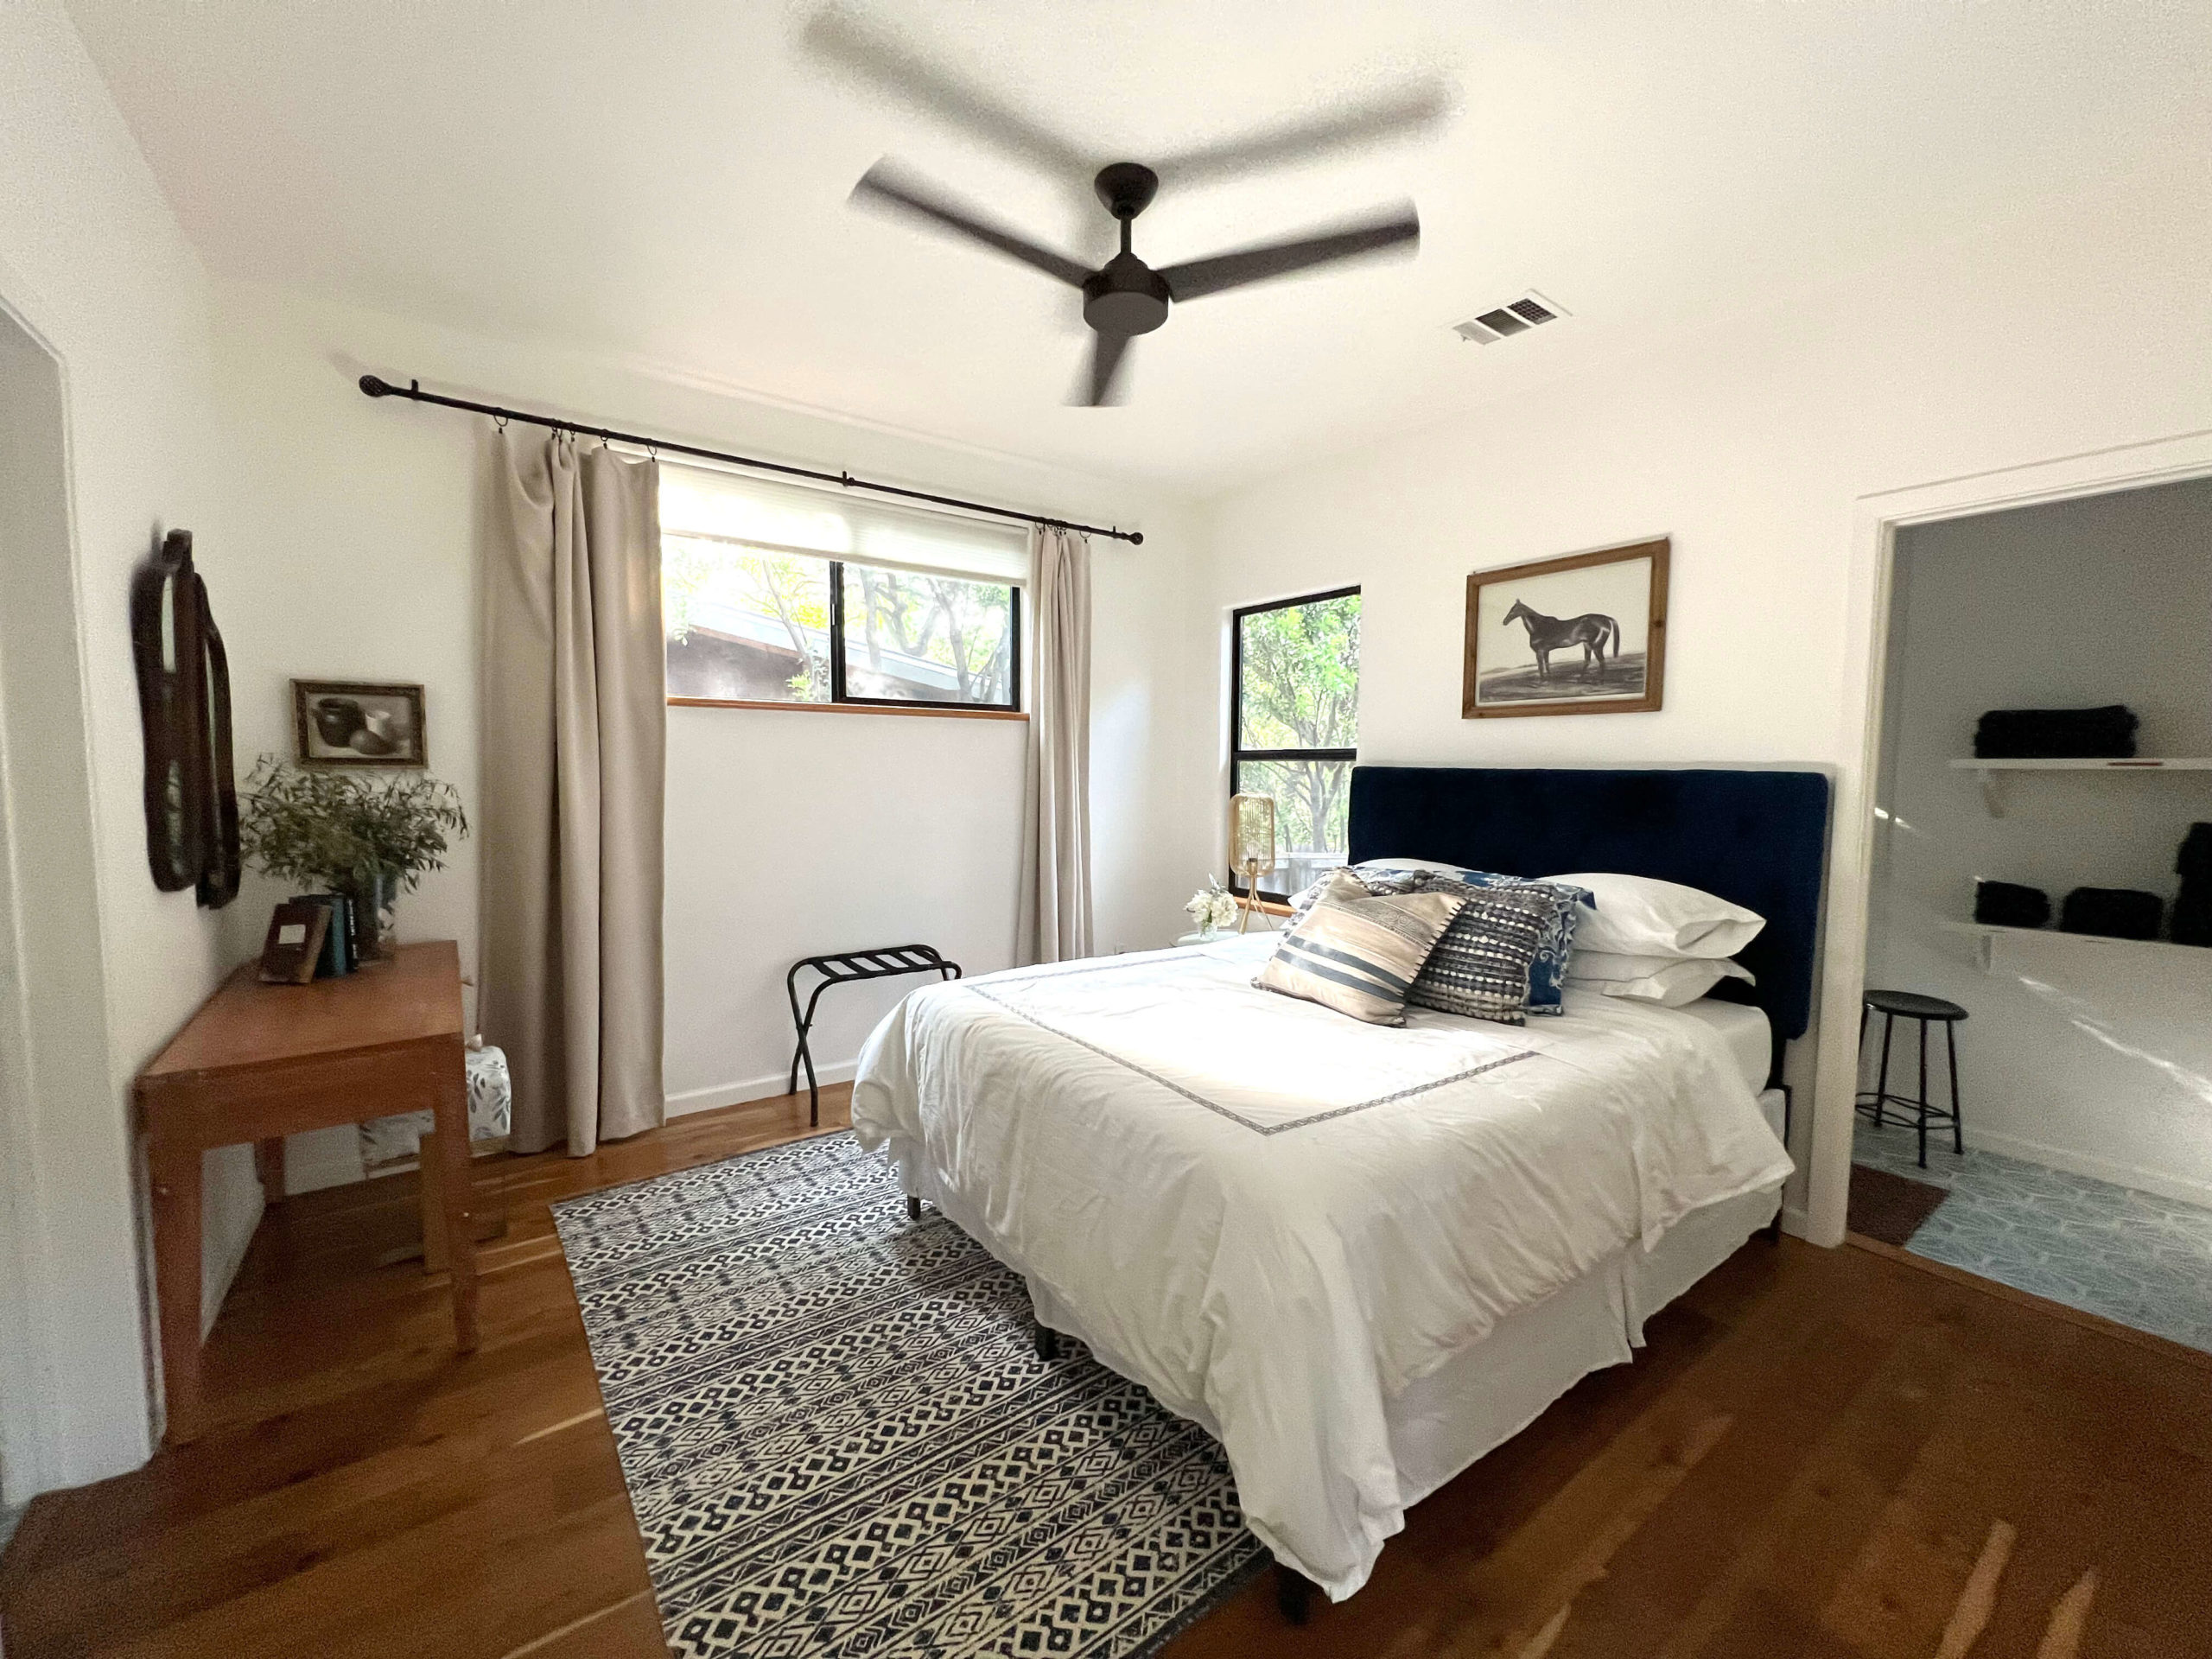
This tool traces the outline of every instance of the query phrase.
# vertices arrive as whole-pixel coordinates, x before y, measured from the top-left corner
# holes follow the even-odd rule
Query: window
[[[1276,804],[1277,863],[1257,883],[1261,898],[1282,900],[1346,859],[1349,785],[1357,747],[1361,597],[1356,587],[1236,611],[1232,618],[1232,792],[1269,795]],[[1231,887],[1241,893],[1241,873],[1231,872]]]
[[[804,487],[664,463],[660,499],[668,696],[717,702],[875,705],[1015,710],[1020,705],[1021,586],[1027,572],[1027,534],[1019,528],[945,514],[917,512]]]

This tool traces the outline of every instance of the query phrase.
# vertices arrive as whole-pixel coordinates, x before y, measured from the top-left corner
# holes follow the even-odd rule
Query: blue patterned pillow
[[[1564,1014],[1562,988],[1581,906],[1595,906],[1594,896],[1587,890],[1575,886],[1533,880],[1489,872],[1465,870],[1451,876],[1433,874],[1424,879],[1420,890],[1452,893],[1455,888],[1537,888],[1554,897],[1551,912],[1530,964],[1527,1011],[1531,1014],[1556,1016]]]

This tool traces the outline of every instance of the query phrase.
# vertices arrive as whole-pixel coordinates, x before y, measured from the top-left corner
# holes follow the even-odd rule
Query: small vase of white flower
[[[1209,878],[1207,887],[1194,893],[1185,907],[1201,935],[1208,938],[1233,931],[1238,922],[1240,906],[1236,897],[1223,887],[1216,879]]]

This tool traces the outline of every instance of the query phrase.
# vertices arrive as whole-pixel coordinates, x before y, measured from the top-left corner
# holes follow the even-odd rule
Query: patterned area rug
[[[912,1223],[893,1174],[843,1134],[799,1142],[565,1203],[555,1211],[671,1649],[681,1656],[1125,1656],[1149,1654],[1261,1567],[1266,1552],[1243,1524],[1226,1460],[1214,1441],[1064,1339],[1057,1362],[1039,1360],[1023,1283],[934,1211]]]

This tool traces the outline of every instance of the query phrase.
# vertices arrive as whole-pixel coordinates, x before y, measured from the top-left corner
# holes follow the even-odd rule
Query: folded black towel
[[[2212,879],[2193,877],[2184,880],[2172,910],[2171,935],[2173,943],[2197,946],[2212,946]]]
[[[1974,919],[1979,923],[2012,927],[2039,928],[2048,925],[2052,912],[2049,897],[2044,890],[2033,887],[1986,879],[1976,881]]]
[[[2063,903],[2060,926],[2063,931],[2123,938],[2157,939],[2164,906],[2158,895],[2142,891],[2082,887],[2070,891]]]
[[[2171,938],[2175,943],[2199,946],[2212,946],[2212,823],[2193,823],[2177,855],[2176,871],[2183,878],[2171,912]]]
[[[1992,710],[1980,716],[1974,736],[1974,755],[1985,759],[2131,758],[2136,753],[2137,716],[2123,704],[2088,709]]]
[[[2178,851],[2175,867],[2176,873],[2186,878],[2193,876],[2212,876],[2212,823],[2198,823],[2192,824]]]

